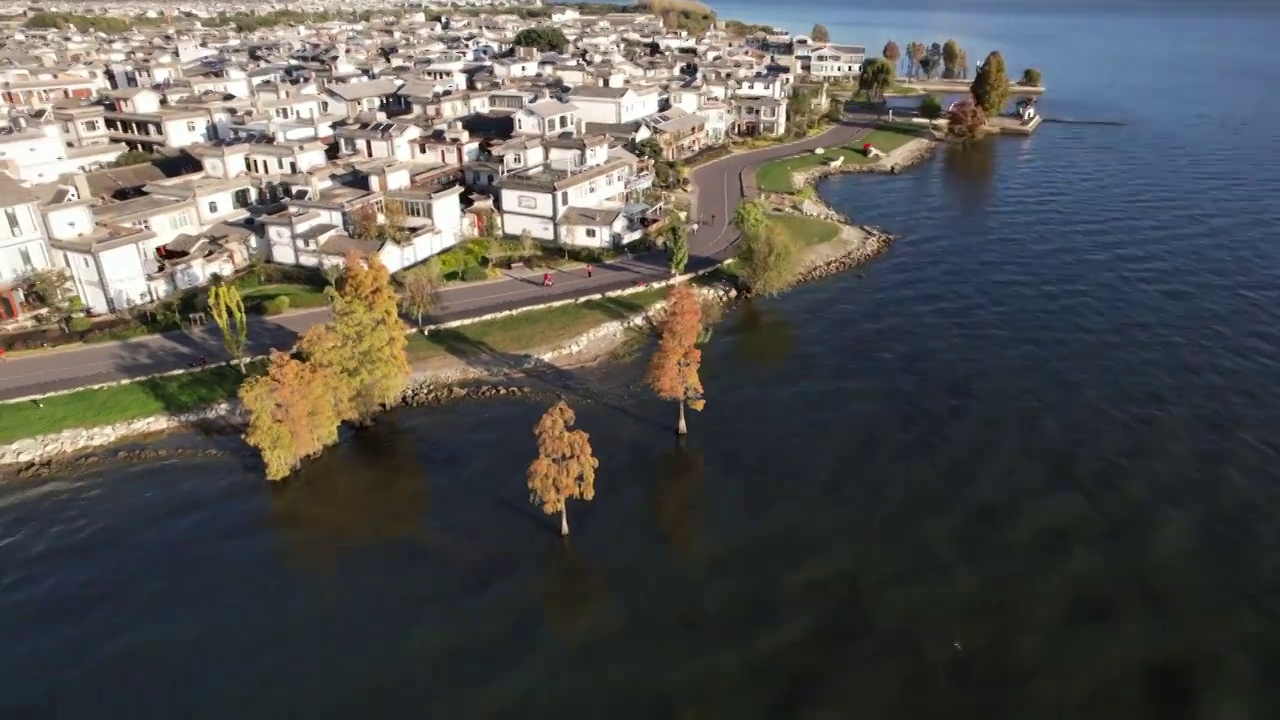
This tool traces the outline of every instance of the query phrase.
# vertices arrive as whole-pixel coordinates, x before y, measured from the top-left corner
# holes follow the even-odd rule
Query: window
[[[516,165],[523,165],[523,159],[522,154],[516,153],[512,155],[512,163]]]
[[[216,201],[208,201],[208,209],[211,214],[216,214],[218,211],[218,207]]]
[[[277,169],[282,170],[283,170],[285,166],[283,158],[277,158]]]
[[[34,268],[29,251],[27,247],[21,247],[19,250],[19,257],[24,270],[29,271]]]
[[[495,181],[494,175],[490,173],[491,174],[487,174],[487,183],[492,185]]]
[[[90,266],[90,261],[88,257],[83,257],[82,255],[82,263],[84,268],[89,268]]]
[[[481,178],[479,172],[472,172],[472,180],[473,184],[479,184]]]
[[[16,236],[22,234],[22,228],[17,216],[16,210],[12,208],[6,208],[4,211],[10,230],[11,234]]]
[[[569,201],[569,191],[562,191],[560,195],[561,195],[561,205],[568,205]]]
[[[99,122],[96,120],[88,120],[83,123],[83,127],[85,131],[90,132],[94,132],[99,130],[100,128]]]
[[[289,115],[289,111],[288,108],[277,108],[276,111],[276,116],[281,119],[288,119]]]
[[[596,193],[598,188],[597,181],[594,179],[588,182],[588,193]]]
[[[594,228],[587,228],[585,231],[585,236],[589,238],[597,238],[597,230]]]
[[[170,217],[170,223],[171,229],[176,230],[190,225],[190,219],[186,213],[175,215]]]
[[[319,102],[320,113],[329,113],[329,103],[324,101]]]
[[[196,125],[195,121],[188,121],[186,125],[188,132],[196,132]]]

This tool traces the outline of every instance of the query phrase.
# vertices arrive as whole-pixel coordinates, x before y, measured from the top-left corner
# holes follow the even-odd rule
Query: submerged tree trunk
[[[569,534],[569,528],[567,520],[567,507],[562,507],[561,514],[561,533],[562,537],[567,537]]]
[[[683,436],[687,434],[687,428],[685,414],[685,403],[682,401],[679,402],[679,414],[678,427],[677,429],[678,435]]]

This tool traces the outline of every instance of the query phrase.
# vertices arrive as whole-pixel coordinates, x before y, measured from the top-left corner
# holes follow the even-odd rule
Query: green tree
[[[743,235],[757,235],[763,233],[767,228],[769,224],[767,209],[763,202],[759,200],[744,200],[736,208],[733,221]]]
[[[932,55],[926,54],[918,60],[918,66],[923,73],[926,80],[931,80],[938,67],[939,60]]]
[[[441,281],[440,265],[438,259],[432,258],[405,271],[401,277],[400,307],[406,313],[415,317],[419,328],[423,323],[423,317],[438,305],[438,291]]]
[[[754,293],[769,296],[775,295],[786,289],[794,281],[798,250],[793,241],[777,223],[769,222],[763,232],[752,234],[744,233],[737,247],[737,267],[740,275]]]
[[[830,98],[826,114],[826,119],[830,122],[835,123],[842,120],[844,112],[844,105],[842,100],[834,98]]]
[[[929,93],[922,98],[918,107],[918,111],[921,117],[931,120],[935,120],[941,117],[944,111],[941,103],[938,97]]]
[[[698,412],[704,407],[703,388],[699,377],[701,353],[697,346],[703,331],[702,307],[692,288],[685,283],[672,290],[658,324],[658,344],[648,366],[645,378],[647,383],[661,399],[677,402],[679,407],[677,431],[679,435],[687,434],[685,406]]]
[[[231,358],[235,361],[243,374],[245,371],[245,354],[248,330],[244,303],[238,289],[233,285],[222,283],[210,287],[208,298],[209,310],[222,335],[225,349]]]
[[[547,25],[525,28],[516,34],[512,41],[512,45],[519,47],[531,47],[543,52],[554,51],[563,51],[569,44],[568,39],[558,27]]]
[[[522,254],[526,256],[533,255],[537,248],[537,243],[533,237],[531,231],[526,228],[520,233],[520,245]]]
[[[813,42],[820,43],[825,43],[830,42],[830,35],[828,30],[823,24],[815,24],[812,29],[810,34],[810,38]]]
[[[864,63],[858,80],[858,91],[865,93],[868,99],[876,98],[883,99],[886,91],[893,85],[895,78],[895,70],[893,64],[882,58],[872,58]]]
[[[1010,83],[1003,58],[998,51],[993,51],[986,58],[978,70],[971,86],[971,93],[976,104],[989,116],[1001,114],[1010,93]]]
[[[125,167],[149,163],[157,159],[157,156],[147,152],[138,150],[132,150],[122,153],[110,164],[114,167]]]
[[[670,267],[674,276],[685,271],[689,258],[688,233],[688,227],[682,222],[676,221],[668,228],[667,243]]]
[[[950,79],[959,77],[958,69],[960,66],[960,62],[962,51],[954,39],[949,39],[942,45],[943,77]]]
[[[266,478],[272,481],[281,480],[299,467],[302,460],[317,454],[325,447],[337,441],[338,418],[331,389],[335,379],[326,371],[310,363],[299,360],[284,352],[273,351],[266,374],[249,378],[240,387],[239,396],[249,421],[244,437],[245,442],[258,450],[266,467]]]
[[[593,454],[587,433],[579,429],[571,429],[576,419],[575,413],[564,401],[560,401],[546,412],[535,426],[538,454],[527,470],[526,479],[530,494],[530,502],[539,505],[547,515],[559,514],[561,521],[561,536],[568,536],[567,503],[570,499],[592,500],[594,496],[594,480],[599,463]]]
[[[812,185],[806,184],[795,193],[795,197],[797,201],[802,203],[816,198],[816,191]]]
[[[410,374],[405,329],[398,313],[398,302],[387,271],[377,257],[364,258],[354,252],[346,258],[347,269],[333,299],[333,321],[307,330],[299,344],[307,359],[335,377],[333,392],[341,419],[366,424],[385,406],[394,403],[403,392]]]
[[[1026,68],[1023,72],[1021,80],[1021,84],[1027,86],[1038,87],[1042,87],[1042,74],[1038,69],[1032,68]]]
[[[345,270],[344,264],[335,261],[324,263],[321,267],[321,274],[329,284],[329,286],[336,289],[337,285]]]

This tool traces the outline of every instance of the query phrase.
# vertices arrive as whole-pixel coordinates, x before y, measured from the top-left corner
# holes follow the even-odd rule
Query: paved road
[[[0,363],[0,400],[132,378],[187,367],[202,355],[212,361],[225,359],[217,329],[211,325],[199,330],[142,337],[120,342],[78,346],[13,356]],[[441,309],[432,319],[445,322],[552,300],[572,298],[632,286],[638,281],[649,281],[669,275],[664,254],[651,253],[597,265],[590,279],[582,269],[553,272],[555,283],[552,288],[542,288],[540,274],[454,287],[442,291]],[[695,188],[695,214],[707,221],[690,239],[690,270],[698,270],[731,255],[739,234],[728,221],[742,196],[739,173],[769,160],[786,157],[818,147],[833,147],[851,142],[863,132],[873,116],[859,116],[819,136],[796,143],[732,155],[697,168],[691,177]],[[253,318],[250,329],[250,353],[263,355],[272,348],[290,346],[300,332],[327,319],[329,310],[321,308],[272,318]]]

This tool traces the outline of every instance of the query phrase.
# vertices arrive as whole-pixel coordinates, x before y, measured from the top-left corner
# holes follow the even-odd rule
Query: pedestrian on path
[[[710,221],[712,226],[714,226],[716,218],[716,214],[713,212],[712,214],[711,212],[711,217]]]
[[[594,267],[590,264],[587,264],[585,270],[586,268],[586,273],[589,280],[592,276]]]

